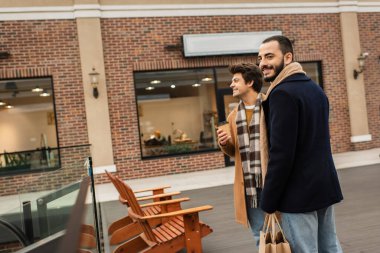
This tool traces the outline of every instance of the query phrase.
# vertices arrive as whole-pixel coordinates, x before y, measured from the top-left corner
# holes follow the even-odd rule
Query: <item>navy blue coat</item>
[[[322,89],[307,76],[303,74],[295,74],[288,77],[274,88],[263,105],[268,130],[269,150],[269,164],[261,199],[260,205],[263,210],[269,213],[276,211],[292,213],[310,212],[327,207],[342,200],[343,198],[336,170],[333,162],[330,144],[329,123],[329,107],[328,100]]]

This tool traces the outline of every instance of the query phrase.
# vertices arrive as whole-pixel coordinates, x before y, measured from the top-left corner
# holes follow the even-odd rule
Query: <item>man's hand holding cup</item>
[[[218,124],[217,131],[218,141],[221,146],[225,146],[230,138],[231,138],[230,127],[228,122],[222,122]]]

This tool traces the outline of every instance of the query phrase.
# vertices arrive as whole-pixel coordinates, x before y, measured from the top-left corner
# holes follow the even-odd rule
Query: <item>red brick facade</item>
[[[224,166],[220,153],[214,153],[184,156],[180,159],[176,157],[141,161],[139,145],[137,116],[133,82],[133,70],[171,69],[178,68],[212,66],[226,66],[220,63],[235,61],[237,57],[224,57],[184,59],[181,51],[169,51],[165,49],[165,45],[172,45],[181,44],[181,35],[186,34],[236,32],[264,31],[281,30],[286,35],[295,40],[295,50],[297,59],[301,61],[321,60],[322,65],[324,88],[331,101],[331,124],[332,144],[334,152],[342,152],[350,150],[350,130],[342,48],[339,14],[313,14],[313,15],[241,16],[195,17],[141,18],[119,19],[102,19],[101,24],[107,77],[108,97],[110,105],[110,116],[116,167],[124,178],[145,177],[168,174],[175,172],[188,172],[202,169],[219,168]],[[208,163],[199,162],[204,158]]]
[[[379,33],[380,27],[380,17],[379,13],[359,13],[358,18],[361,46],[363,52],[369,52],[368,58],[366,61],[365,70],[363,73],[365,86],[367,107],[369,128],[369,132],[372,136],[372,142],[362,148],[371,148],[380,147],[380,87],[379,83],[380,77],[379,67],[380,69],[380,37]]]
[[[323,87],[330,100],[331,111],[330,120],[332,148],[335,153],[380,146],[380,135],[379,102],[380,90],[376,81],[380,78],[378,68],[380,51],[375,45],[380,45],[380,38],[378,34],[380,18],[378,14],[359,13],[359,21],[362,50],[371,51],[364,74],[366,86],[366,95],[370,132],[374,141],[355,145],[350,142],[350,125],[344,68],[340,22],[339,14],[316,14],[241,16],[168,17],[156,18],[126,18],[102,19],[101,24],[113,150],[115,163],[119,175],[125,179],[147,177],[221,168],[225,166],[222,152],[212,152],[142,160],[140,152],[138,121],[133,76],[133,71],[219,66],[225,66],[233,62],[244,61],[254,61],[254,57],[228,56],[185,59],[181,51],[171,51],[164,48],[168,45],[180,45],[182,34],[245,32],[268,31],[279,30],[294,41],[296,60],[301,61],[322,61]],[[2,50],[9,50],[12,55],[10,59],[0,61],[0,70],[7,71],[26,69],[46,68],[53,79],[59,141],[60,146],[70,146],[88,143],[85,109],[78,40],[75,20],[49,21],[0,21],[0,46]],[[56,181],[69,181],[85,172],[82,168],[83,160],[89,152],[88,147],[80,150],[68,150],[63,156],[64,170],[47,183],[52,185]],[[0,195],[15,193],[11,186],[15,181],[21,187],[27,182],[36,182],[41,173],[0,178]],[[107,182],[105,175],[98,175],[97,182]],[[34,77],[34,72],[28,72],[27,77]]]
[[[22,78],[46,76],[52,77],[53,83],[59,143],[60,147],[88,144],[87,125],[85,111],[77,29],[75,20],[66,20],[56,21],[51,20],[47,21],[0,21],[0,44],[1,50],[8,50],[11,54],[11,58],[0,60],[0,78]],[[0,195],[5,195],[42,190],[55,189],[77,180],[86,172],[83,168],[83,160],[90,154],[89,147],[80,147],[61,150],[62,170],[46,173],[37,173],[0,177]]]

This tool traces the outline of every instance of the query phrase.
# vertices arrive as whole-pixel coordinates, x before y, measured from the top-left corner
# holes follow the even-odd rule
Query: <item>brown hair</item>
[[[263,75],[259,67],[254,64],[248,63],[242,63],[238,64],[234,64],[229,66],[229,70],[231,74],[241,73],[243,78],[244,79],[246,83],[253,81],[253,83],[252,87],[256,92],[260,92],[261,89],[263,84]]]

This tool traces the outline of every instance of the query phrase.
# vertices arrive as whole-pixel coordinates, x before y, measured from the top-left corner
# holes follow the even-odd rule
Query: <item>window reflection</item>
[[[225,120],[230,112],[237,106],[238,100],[232,97],[232,91],[230,85],[232,76],[228,70],[228,66],[222,67],[143,72],[135,72],[134,76],[138,108],[140,139],[142,157],[151,157],[204,151],[217,149],[216,135],[214,126],[217,122]],[[317,84],[322,85],[320,62],[305,62],[301,65],[307,73]],[[270,83],[265,83],[261,92],[266,92]]]
[[[213,149],[217,149],[214,126],[217,121],[216,117],[215,84],[213,69],[208,68],[206,69],[194,69],[135,73],[135,81],[138,106],[139,122],[141,138],[142,156],[145,157],[194,152]]]
[[[31,79],[22,79],[0,80],[0,163],[0,174],[12,174],[59,167],[59,157],[57,137],[57,132],[55,122],[55,115],[53,99],[51,78],[35,78]]]

